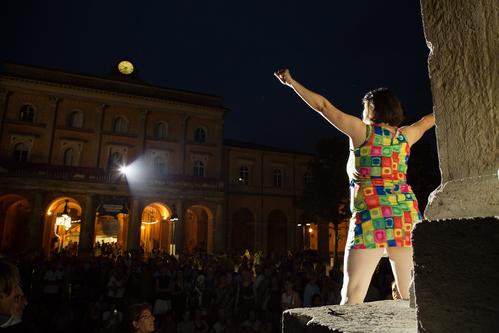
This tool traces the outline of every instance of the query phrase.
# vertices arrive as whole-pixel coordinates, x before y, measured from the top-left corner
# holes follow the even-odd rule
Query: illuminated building
[[[65,248],[80,255],[90,255],[95,242],[117,242],[122,248],[137,251],[141,246],[147,254],[154,249],[173,251],[202,249],[208,252],[239,252],[244,248],[280,253],[301,247],[296,224],[301,221],[301,214],[293,205],[303,186],[307,163],[311,155],[234,142],[224,142],[223,133],[224,105],[221,97],[148,85],[141,81],[132,62],[119,63],[111,75],[99,77],[6,63],[0,78],[0,243],[2,249],[17,252],[41,249],[46,256],[56,249]],[[327,237],[321,246],[327,251]]]

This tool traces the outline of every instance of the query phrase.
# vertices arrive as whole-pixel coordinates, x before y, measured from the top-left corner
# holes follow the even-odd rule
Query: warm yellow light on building
[[[141,229],[144,230],[145,229],[145,225],[141,225]]]
[[[309,233],[312,233],[313,232],[313,228],[311,227],[308,229]]]
[[[50,216],[52,215],[52,212],[51,211],[47,211],[47,215]]]

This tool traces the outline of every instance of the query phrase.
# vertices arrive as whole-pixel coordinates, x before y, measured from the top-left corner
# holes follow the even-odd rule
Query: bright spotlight
[[[129,169],[126,165],[124,165],[119,168],[119,172],[126,175]]]

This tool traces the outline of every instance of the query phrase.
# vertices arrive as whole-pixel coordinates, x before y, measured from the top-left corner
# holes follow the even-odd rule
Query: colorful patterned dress
[[[347,168],[351,183],[351,208],[352,214],[347,245],[351,249],[361,249],[395,247],[411,247],[411,233],[414,223],[421,221],[421,215],[418,208],[418,202],[411,188],[406,181],[407,165],[410,153],[410,148],[405,134],[398,132],[394,134],[387,129],[379,125],[367,125],[366,142],[351,152]]]

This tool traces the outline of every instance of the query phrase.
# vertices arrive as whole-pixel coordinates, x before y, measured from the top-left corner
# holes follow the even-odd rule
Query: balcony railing
[[[0,161],[0,175],[15,177],[31,178],[87,182],[109,184],[127,184],[126,177],[113,170],[111,171],[100,168],[76,167],[38,163],[19,162],[9,161]],[[204,177],[177,175],[165,175],[157,173],[147,173],[147,176],[140,180],[147,185],[154,186],[159,186],[166,185],[180,187],[197,187],[219,190],[223,190],[223,184],[221,180],[211,177]]]

